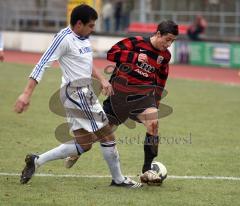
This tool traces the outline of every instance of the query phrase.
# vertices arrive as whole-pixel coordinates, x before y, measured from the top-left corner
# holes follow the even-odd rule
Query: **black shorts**
[[[134,95],[128,96],[126,99],[126,96],[118,96],[114,95],[112,96],[107,98],[103,103],[103,108],[109,120],[109,124],[119,125],[123,123],[129,118],[140,123],[142,122],[137,118],[137,115],[148,109],[146,108],[155,107],[157,108],[156,104],[156,100],[154,96],[140,95]]]

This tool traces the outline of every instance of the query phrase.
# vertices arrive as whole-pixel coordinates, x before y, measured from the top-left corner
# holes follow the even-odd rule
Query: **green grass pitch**
[[[60,124],[65,122],[64,118],[50,112],[48,105],[50,97],[60,87],[60,71],[56,69],[49,69],[33,95],[30,107],[26,113],[18,115],[13,112],[13,104],[25,85],[32,68],[31,66],[6,63],[0,63],[0,179],[0,205],[81,205],[94,206],[123,205],[200,206],[210,206],[240,205],[240,180],[186,179],[167,179],[161,187],[154,187],[146,186],[139,190],[128,190],[121,188],[112,188],[108,186],[111,180],[109,177],[103,178],[65,177],[42,177],[36,176],[26,185],[20,185],[18,176],[4,176],[3,173],[20,173],[24,165],[24,158],[27,153],[34,152],[41,153],[58,145],[59,143],[54,136],[54,130]],[[173,108],[173,113],[169,116],[160,120],[160,130],[161,142],[158,160],[164,163],[168,170],[168,175],[189,176],[208,176],[239,177],[240,167],[240,124],[240,87],[206,82],[169,79],[166,88],[169,93],[163,102]],[[145,129],[140,125],[133,129],[128,129],[124,124],[116,130],[123,174],[136,176],[140,173],[143,157],[143,146],[137,138],[144,139]],[[91,151],[83,155],[76,165],[68,171],[63,166],[63,160],[51,162],[38,169],[37,173],[81,175],[103,176],[109,173],[100,151],[98,143]]]

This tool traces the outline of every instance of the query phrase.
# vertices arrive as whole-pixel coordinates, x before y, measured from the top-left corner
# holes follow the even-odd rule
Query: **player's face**
[[[168,33],[167,35],[161,35],[159,32],[155,35],[157,35],[156,41],[156,45],[157,49],[158,49],[162,51],[166,50],[167,48],[171,46],[172,43],[176,40],[176,36],[172,34]]]
[[[78,30],[77,34],[80,36],[82,36],[86,37],[90,35],[94,30],[95,26],[95,22],[96,21],[92,20],[91,21],[85,24],[83,24],[80,20],[78,23]]]

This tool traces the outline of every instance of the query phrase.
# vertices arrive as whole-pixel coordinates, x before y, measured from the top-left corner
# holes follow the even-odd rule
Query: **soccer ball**
[[[152,162],[151,166],[151,170],[155,171],[159,177],[160,177],[162,182],[167,178],[167,170],[165,166],[160,162],[155,161],[153,162]]]

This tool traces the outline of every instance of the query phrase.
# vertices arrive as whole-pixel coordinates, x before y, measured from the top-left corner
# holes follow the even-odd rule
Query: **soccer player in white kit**
[[[66,157],[80,155],[90,150],[92,145],[96,140],[100,142],[103,155],[111,172],[112,178],[111,186],[117,186],[131,188],[138,188],[143,185],[134,181],[129,178],[123,176],[121,172],[118,152],[116,145],[114,134],[111,132],[106,115],[96,97],[91,86],[91,77],[92,75],[99,80],[105,93],[109,96],[112,92],[111,84],[99,73],[93,67],[93,58],[91,46],[88,37],[93,31],[98,16],[95,10],[87,5],[83,4],[74,8],[71,14],[70,26],[60,31],[55,37],[52,43],[43,55],[31,73],[28,83],[23,92],[18,98],[15,105],[15,112],[20,113],[26,110],[29,105],[31,96],[36,86],[41,80],[46,68],[51,65],[52,61],[58,60],[62,71],[62,83],[60,93],[60,97],[65,110],[70,129],[74,135],[74,140],[64,143],[59,146],[40,155],[28,154],[25,159],[25,167],[20,178],[20,182],[24,184],[28,182],[34,174],[37,168],[49,161],[66,158]]]

